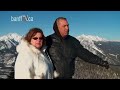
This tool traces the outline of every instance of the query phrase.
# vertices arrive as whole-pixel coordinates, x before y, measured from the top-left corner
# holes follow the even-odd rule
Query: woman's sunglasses
[[[38,40],[36,39],[43,40],[43,37],[37,38],[39,37],[35,37],[31,39]]]

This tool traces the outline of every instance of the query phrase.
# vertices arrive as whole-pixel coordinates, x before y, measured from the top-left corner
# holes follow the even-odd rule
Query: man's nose
[[[67,30],[70,28],[67,26],[64,28]]]

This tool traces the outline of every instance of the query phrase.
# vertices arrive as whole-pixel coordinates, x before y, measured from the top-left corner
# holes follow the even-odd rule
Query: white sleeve
[[[15,79],[32,79],[32,73],[30,72],[31,70],[30,69],[32,65],[32,60],[31,60],[29,55],[24,55],[18,54],[15,64]]]

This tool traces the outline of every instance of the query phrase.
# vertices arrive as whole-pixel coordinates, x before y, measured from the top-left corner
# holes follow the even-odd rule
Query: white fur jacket
[[[15,64],[15,79],[53,79],[53,77],[57,77],[57,73],[54,71],[53,70],[53,65],[51,59],[48,57],[47,56],[45,53],[45,50],[47,49],[42,49],[43,54],[42,52],[41,54],[41,51],[36,48],[27,42],[26,40],[22,39],[20,44],[16,47],[16,49],[18,53],[18,54]]]

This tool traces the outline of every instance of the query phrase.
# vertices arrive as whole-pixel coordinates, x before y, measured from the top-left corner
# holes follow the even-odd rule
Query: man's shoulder
[[[46,40],[50,40],[51,39],[53,34],[46,36]]]
[[[76,39],[74,38],[76,37],[69,35],[67,36],[70,38]]]
[[[55,40],[60,41],[60,38],[54,33],[46,37],[46,40],[49,41],[57,41]]]
[[[69,36],[69,41],[75,44],[80,46],[81,45],[79,40],[76,38],[70,35]]]
[[[53,34],[51,34],[45,37],[47,38],[51,38],[55,36],[54,32]]]
[[[51,34],[47,36],[46,37],[46,38],[51,37],[52,34]]]
[[[50,34],[52,35],[48,35],[46,38],[46,45],[52,45],[53,42],[55,38],[55,34]]]
[[[70,35],[68,37],[73,40],[76,41],[78,41],[78,39]]]

